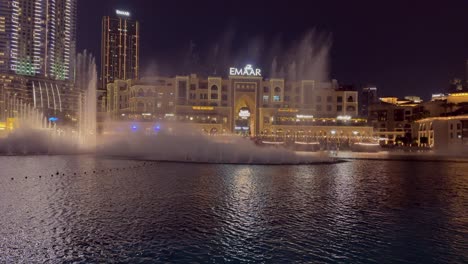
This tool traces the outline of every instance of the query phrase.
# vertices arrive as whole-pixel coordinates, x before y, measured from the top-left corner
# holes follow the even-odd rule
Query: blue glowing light
[[[136,131],[138,129],[137,125],[132,125],[131,127],[132,131]]]
[[[161,127],[160,129],[160,125],[156,125],[154,128],[155,131],[160,131]]]
[[[50,117],[49,120],[50,122],[54,122],[58,121],[58,118],[56,117]]]

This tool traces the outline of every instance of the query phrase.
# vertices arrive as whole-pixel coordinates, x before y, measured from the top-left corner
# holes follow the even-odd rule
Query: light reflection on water
[[[84,156],[52,156],[48,157],[1,157],[0,188],[0,263],[63,262],[108,262],[111,258],[124,262],[226,262],[352,262],[463,263],[468,261],[468,217],[466,211],[468,196],[468,164],[394,161],[357,161],[327,165],[297,166],[251,166],[163,163],[117,160],[107,160]]]

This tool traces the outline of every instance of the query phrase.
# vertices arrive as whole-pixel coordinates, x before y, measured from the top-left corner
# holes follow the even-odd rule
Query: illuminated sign
[[[342,115],[336,117],[338,118],[335,119],[340,120],[351,120],[351,116],[340,116]]]
[[[241,119],[246,119],[250,117],[251,115],[250,111],[249,110],[245,110],[241,109],[239,112],[239,117],[243,118]]]
[[[118,15],[130,17],[130,12],[128,11],[118,10],[117,8],[116,13]]]
[[[195,110],[204,111],[202,110],[207,110],[209,111],[214,110],[214,107],[208,106],[193,106],[192,109]]]
[[[296,115],[296,118],[303,119],[312,119],[315,117],[312,115]]]
[[[297,109],[291,108],[280,108],[279,107],[278,112],[285,112],[296,113],[300,110]]]
[[[230,68],[229,73],[232,76],[256,76],[260,77],[261,75],[261,69],[255,69],[251,66],[253,65],[247,64],[242,70],[242,68],[240,69],[232,67]]]

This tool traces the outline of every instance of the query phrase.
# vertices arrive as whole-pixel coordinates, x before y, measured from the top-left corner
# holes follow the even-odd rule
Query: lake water
[[[205,164],[164,163],[96,158],[91,156],[38,156],[34,157],[0,157],[0,263],[99,263],[108,262],[131,263],[190,262],[232,263],[247,262],[288,263],[295,262],[326,263],[468,263],[468,162],[419,162],[372,160],[356,160],[335,164],[284,166],[213,165]]]

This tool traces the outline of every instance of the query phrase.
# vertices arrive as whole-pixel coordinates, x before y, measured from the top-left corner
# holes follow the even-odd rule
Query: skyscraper
[[[58,80],[71,80],[74,76],[74,61],[76,46],[76,16],[77,0],[0,0],[0,72],[26,76],[43,77]]]
[[[108,16],[103,17],[102,22],[101,60],[101,69],[102,89],[106,89],[107,84],[117,79],[125,80],[130,79],[139,79],[139,46],[140,42],[139,35],[139,22],[130,19],[130,12],[120,10],[116,10],[116,14],[114,17]]]
[[[76,99],[78,95],[73,86],[75,67],[76,45],[76,28],[77,0],[0,0],[0,70],[2,81],[0,81],[0,109],[6,109],[0,115],[0,119],[14,115],[8,103],[12,97],[32,105],[36,108],[41,108],[46,113],[55,115],[76,108]]]
[[[361,92],[360,101],[360,115],[363,117],[368,117],[369,111],[368,113],[369,107],[369,106],[378,102],[377,92],[377,88],[376,87],[368,86],[369,87],[364,87]]]

